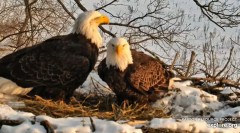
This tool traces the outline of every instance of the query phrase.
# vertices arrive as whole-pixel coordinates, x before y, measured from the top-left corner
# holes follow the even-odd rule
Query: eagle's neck
[[[111,66],[113,66],[117,68],[121,71],[123,71],[127,68],[129,64],[133,64],[133,59],[130,51],[126,54],[118,55],[115,53],[111,53],[107,52],[108,56],[107,54],[106,60],[106,64],[108,68]]]
[[[73,28],[72,33],[75,33],[84,35],[86,38],[91,40],[91,42],[95,44],[98,48],[102,46],[102,38],[100,32],[99,34],[98,26],[97,24],[91,23],[92,24],[85,22],[87,23],[81,23],[79,26],[78,22],[76,22]]]

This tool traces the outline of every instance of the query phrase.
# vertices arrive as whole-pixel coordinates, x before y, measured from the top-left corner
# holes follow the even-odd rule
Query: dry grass
[[[22,108],[17,109],[23,111],[31,112],[36,115],[47,115],[55,118],[74,117],[97,117],[101,119],[107,119],[115,121],[120,120],[131,120],[126,123],[133,125],[139,122],[145,123],[145,126],[141,127],[144,133],[157,133],[161,132],[166,133],[173,133],[175,132],[168,129],[152,129],[148,127],[148,123],[147,121],[153,118],[160,118],[165,117],[163,118],[170,117],[164,113],[161,109],[154,108],[147,104],[143,105],[136,104],[132,105],[128,105],[126,102],[121,105],[117,105],[108,101],[115,101],[108,97],[109,100],[105,101],[106,97],[101,97],[91,94],[93,96],[86,96],[79,99],[72,98],[70,103],[67,104],[62,101],[54,101],[42,99],[42,98],[37,96],[33,99],[25,99],[23,100],[26,106]]]
[[[119,105],[113,103],[106,105],[106,103],[101,101],[94,105],[89,105],[91,104],[86,102],[89,100],[82,101],[78,101],[74,98],[72,98],[70,103],[66,104],[65,102],[61,101],[55,101],[42,99],[42,98],[37,96],[33,99],[25,99],[24,102],[26,106],[22,108],[19,108],[19,110],[24,111],[31,112],[36,115],[47,115],[55,118],[64,117],[91,117],[95,116],[102,119],[108,119],[116,121],[117,120],[151,120],[152,118],[169,117],[169,116],[164,113],[161,109],[154,108],[149,105],[145,104],[146,105],[133,104],[135,105],[129,105],[126,103]],[[94,97],[97,98],[99,97]]]

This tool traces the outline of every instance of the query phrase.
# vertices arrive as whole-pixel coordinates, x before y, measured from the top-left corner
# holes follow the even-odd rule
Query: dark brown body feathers
[[[169,71],[158,61],[150,56],[147,55],[142,52],[138,52],[134,50],[131,50],[133,59],[133,64],[128,65],[128,67],[122,72],[118,69],[115,67],[111,66],[107,69],[106,63],[106,59],[103,60],[98,67],[98,73],[102,80],[106,82],[116,95],[118,100],[120,103],[125,100],[127,100],[131,103],[135,102],[142,103],[152,102],[156,101],[159,97],[159,93],[158,92],[162,90],[166,90],[168,86],[169,79],[173,77],[175,75]]]
[[[48,98],[56,100],[63,99],[67,101],[72,96],[75,89],[83,83],[86,79],[91,70],[93,69],[98,57],[98,49],[95,44],[91,43],[91,41],[84,36],[79,34],[68,34],[70,35],[58,36],[54,37],[47,40],[39,44],[19,50],[4,57],[0,61],[0,76],[11,80],[17,84],[22,87],[33,87],[33,89],[28,95],[39,95],[44,98]]]

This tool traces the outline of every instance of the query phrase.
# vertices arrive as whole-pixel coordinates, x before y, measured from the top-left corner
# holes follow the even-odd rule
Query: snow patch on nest
[[[152,105],[155,107],[165,107],[174,115],[180,115],[178,114],[185,115],[190,115],[188,116],[195,115],[200,115],[200,114],[214,111],[222,107],[223,105],[220,101],[219,103],[217,96],[208,93],[198,88],[191,87],[191,81],[186,81],[184,82],[176,82],[174,83],[175,89],[169,91],[167,95],[163,98],[159,100],[155,103]]]

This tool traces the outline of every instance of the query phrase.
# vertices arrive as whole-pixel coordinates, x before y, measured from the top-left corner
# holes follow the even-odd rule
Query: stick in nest
[[[41,125],[45,128],[47,133],[56,133],[54,131],[54,127],[48,122],[50,121],[44,120],[40,122],[40,126]]]
[[[23,121],[17,120],[0,120],[0,130],[2,126],[5,125],[13,126],[17,126],[23,123]]]
[[[92,118],[90,117],[89,116],[90,119],[92,132],[95,132],[96,130],[95,125]]]

